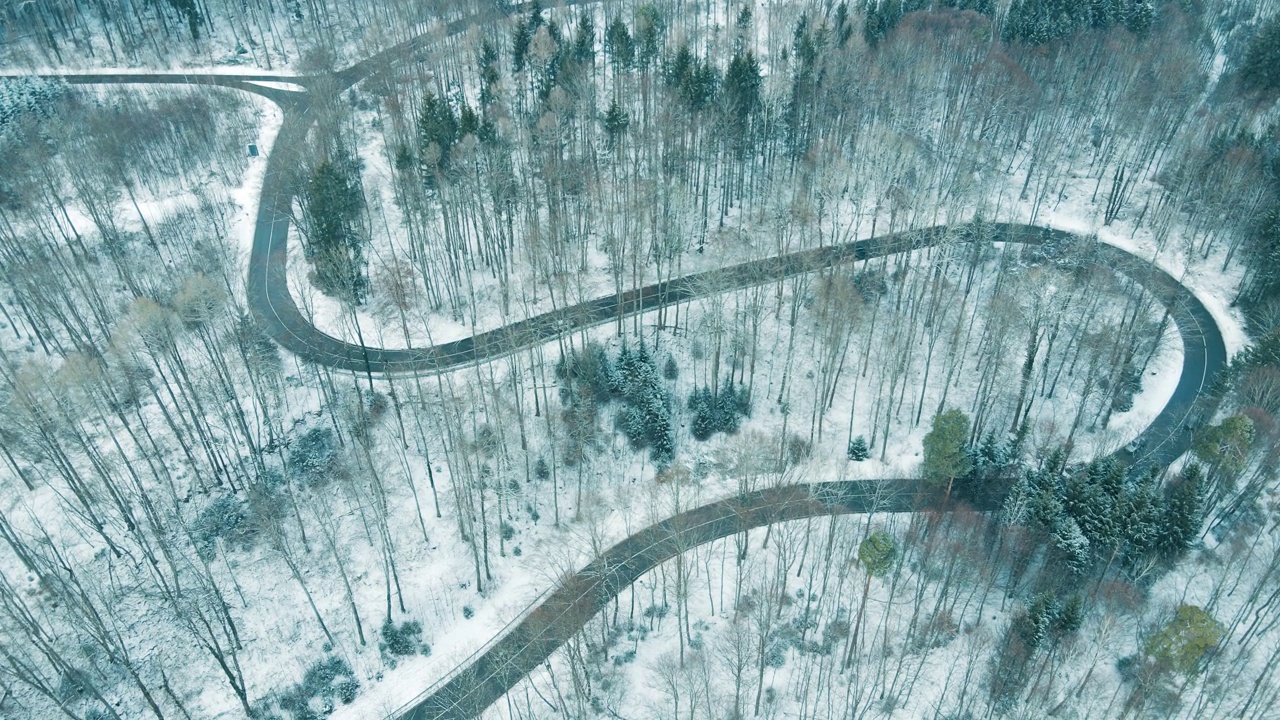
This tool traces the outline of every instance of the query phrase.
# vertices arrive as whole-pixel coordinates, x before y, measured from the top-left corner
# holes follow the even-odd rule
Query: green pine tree
[[[849,444],[847,452],[847,456],[850,461],[861,462],[870,458],[869,448],[866,440],[863,435],[857,435]]]
[[[972,461],[967,451],[967,446],[969,431],[969,419],[961,410],[953,408],[940,413],[934,417],[931,429],[924,439],[922,475],[926,481],[937,486],[945,486],[948,496],[955,480],[966,475],[972,467]]]
[[[1250,42],[1240,67],[1240,79],[1245,88],[1251,91],[1268,94],[1280,92],[1280,12],[1262,23]]]

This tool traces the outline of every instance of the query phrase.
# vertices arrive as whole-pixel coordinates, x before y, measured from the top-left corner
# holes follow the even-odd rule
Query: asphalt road
[[[787,520],[866,512],[913,512],[937,507],[937,502],[915,479],[796,484],[721,500],[670,518],[630,536],[560,583],[501,637],[480,650],[455,671],[435,683],[396,716],[408,720],[451,720],[477,717],[569,639],[626,586],[679,552],[749,529]],[[1223,338],[1210,312],[1190,291],[1165,272],[1114,246],[1096,243],[1096,261],[1129,275],[1168,307],[1182,337],[1185,361],[1174,394],[1152,423],[1139,435],[1136,454],[1123,449],[1113,455],[1139,473],[1154,465],[1165,466],[1189,449],[1192,437],[1187,425],[1211,414],[1217,400],[1208,392],[1227,362]],[[669,290],[682,298],[696,287],[715,293],[760,282],[758,270],[765,269],[768,277],[805,272],[839,262],[904,251],[941,239],[940,230],[931,230],[915,237],[892,236],[714,271],[709,282]],[[991,240],[1053,245],[1071,240],[1069,232],[1000,224]],[[987,497],[966,506],[982,512],[997,509],[1004,498]],[[624,304],[610,298],[603,305],[615,313]],[[658,289],[648,294],[657,306],[666,296]]]
[[[217,85],[259,94],[279,104],[286,117],[267,160],[247,278],[248,303],[267,334],[284,348],[307,361],[359,373],[436,373],[506,355],[567,333],[629,315],[846,263],[927,247],[945,238],[946,228],[932,228],[799,252],[701,273],[529,318],[476,336],[428,348],[390,349],[354,345],[322,333],[302,316],[289,292],[286,273],[288,232],[307,133],[313,123],[313,93],[338,93],[370,75],[411,58],[440,37],[464,31],[478,20],[501,15],[495,10],[448,23],[439,33],[416,38],[327,77],[315,78],[254,74],[115,73],[51,75],[78,84],[182,84]],[[797,484],[730,498],[685,512],[631,535],[564,580],[506,632],[444,678],[438,680],[396,716],[415,720],[476,717],[583,627],[590,618],[631,582],[679,552],[744,530],[787,520],[865,512],[910,512],[936,506],[936,499],[923,494],[916,480],[897,480]],[[1183,339],[1184,363],[1174,395],[1138,440],[1136,452],[1119,451],[1116,457],[1139,468],[1167,464],[1190,448],[1190,426],[1211,414],[1217,400],[1208,392],[1226,364],[1222,334],[1208,309],[1174,277],[1117,247],[1097,243],[1098,261],[1133,278],[1167,305]],[[1071,238],[1063,231],[1004,224],[985,240],[1055,245]],[[979,500],[977,510],[994,510],[1000,499]],[[302,88],[296,91],[261,84],[284,82]]]

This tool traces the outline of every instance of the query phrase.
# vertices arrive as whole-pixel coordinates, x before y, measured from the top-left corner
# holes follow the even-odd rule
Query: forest
[[[0,718],[395,718],[1269,718],[1280,704],[1280,423],[1280,5],[1272,0],[611,0],[597,2],[71,0],[0,7],[0,551]]]

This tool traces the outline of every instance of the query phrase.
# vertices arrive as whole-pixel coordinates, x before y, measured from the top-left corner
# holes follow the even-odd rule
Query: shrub
[[[279,707],[297,720],[312,720],[332,711],[334,697],[346,704],[354,700],[359,690],[359,685],[349,664],[340,657],[330,656],[315,663],[307,669],[301,682],[282,693],[278,700]]]
[[[294,441],[289,456],[289,472],[292,478],[308,486],[320,485],[336,464],[335,447],[335,437],[332,429],[325,427],[317,427],[306,432]]]
[[[217,543],[218,539],[229,539],[243,529],[247,515],[241,503],[232,494],[218,496],[198,514],[191,527],[193,544],[199,557],[207,562],[213,560],[216,555]]]
[[[397,626],[388,616],[381,627],[382,642],[380,648],[391,655],[396,656],[406,656],[418,653],[422,645],[420,641],[422,633],[422,625],[416,621],[407,621]]]

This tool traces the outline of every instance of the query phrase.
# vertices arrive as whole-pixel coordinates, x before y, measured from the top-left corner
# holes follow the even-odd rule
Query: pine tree
[[[679,375],[678,367],[673,356],[668,355],[664,364],[663,375],[666,380],[671,381],[675,381]]]
[[[985,15],[992,16],[995,12],[995,0],[941,0],[941,6],[960,11],[973,11]]]
[[[629,114],[621,108],[615,97],[610,104],[602,119],[603,128],[606,134],[608,147],[611,148],[615,147],[620,136],[627,131],[630,123]]]
[[[1082,627],[1085,613],[1083,598],[1079,595],[1072,595],[1067,601],[1061,604],[1054,620],[1053,634],[1059,638],[1074,634]]]
[[[857,435],[849,444],[847,452],[848,459],[857,462],[861,462],[869,459],[870,455],[867,441],[863,435]]]
[[[574,35],[572,54],[574,61],[582,65],[590,64],[594,58],[595,50],[595,29],[593,15],[589,12],[584,12],[579,16]]]
[[[1072,518],[1084,535],[1099,552],[1109,551],[1122,541],[1122,531],[1124,504],[1124,467],[1117,464],[1106,462],[1093,462],[1079,472],[1072,473],[1064,482],[1062,503],[1064,514]]]
[[[1280,91],[1280,12],[1263,22],[1250,42],[1240,67],[1240,76],[1242,84],[1251,91],[1270,94]]]
[[[688,401],[688,407],[691,413],[690,430],[694,438],[699,441],[706,441],[713,435],[716,429],[713,417],[713,398],[708,388],[695,388]]]
[[[532,42],[534,29],[527,20],[521,18],[516,21],[512,34],[511,47],[513,73],[518,73],[524,71],[527,63],[528,53]]]
[[[739,430],[741,416],[738,395],[735,391],[731,381],[726,380],[725,384],[715,396],[714,414],[717,430],[726,434],[734,434]]]
[[[1053,528],[1052,539],[1054,546],[1064,557],[1068,568],[1077,575],[1084,575],[1092,565],[1093,553],[1090,543],[1075,520],[1069,516],[1059,516],[1058,521]]]
[[[304,190],[302,206],[308,232],[305,234],[304,255],[312,263],[314,282],[320,291],[353,304],[363,303],[367,290],[363,249],[366,239],[361,231],[360,217],[364,207],[364,196],[360,185],[358,161],[338,162],[327,160],[316,167]]]
[[[635,46],[630,32],[621,18],[614,18],[608,26],[605,36],[605,50],[617,68],[624,69],[629,68],[634,61],[635,53]]]
[[[729,64],[723,80],[724,108],[730,124],[741,136],[745,136],[749,120],[759,107],[762,82],[760,66],[750,49],[735,53]]]
[[[1186,466],[1176,480],[1170,485],[1164,505],[1160,531],[1157,541],[1158,551],[1167,559],[1175,559],[1189,548],[1199,533],[1203,521],[1204,501],[1203,475],[1199,465],[1193,463]]]
[[[418,124],[419,142],[424,154],[429,157],[428,149],[433,145],[439,150],[435,165],[441,168],[447,167],[450,152],[459,137],[459,120],[449,103],[428,90],[424,96]],[[426,176],[430,178],[434,175],[429,171]],[[435,170],[429,166],[428,170]]]
[[[1182,605],[1177,608],[1174,617],[1165,626],[1148,638],[1143,647],[1144,652],[1160,670],[1171,671],[1188,677],[1197,673],[1204,659],[1215,649],[1225,636],[1225,628],[1202,608],[1189,605]]]
[[[666,27],[665,20],[656,6],[651,3],[647,3],[637,8],[635,22],[635,43],[637,47],[637,60],[640,68],[647,69],[659,56]]]
[[[481,40],[481,51],[477,62],[481,86],[479,98],[482,112],[488,112],[489,107],[495,103],[497,99],[498,86],[500,79],[500,72],[498,64],[498,51],[496,45],[488,38]]]
[[[1121,513],[1121,525],[1124,535],[1126,557],[1131,566],[1140,565],[1157,547],[1163,519],[1163,509],[1156,485],[1155,473],[1149,473],[1133,484],[1129,491]]]
[[[1028,649],[1035,650],[1046,644],[1051,640],[1054,621],[1058,614],[1059,604],[1053,593],[1044,592],[1035,596],[1024,612],[1015,617],[1011,628]]]
[[[922,471],[923,476],[928,482],[940,486],[945,486],[949,495],[954,479],[965,476],[971,468],[971,460],[966,449],[969,431],[969,421],[966,415],[958,409],[949,409],[934,416],[931,431],[924,437],[924,447]]]
[[[1194,443],[1192,449],[1197,458],[1208,465],[1208,474],[1213,482],[1219,483],[1225,480],[1231,482],[1243,471],[1254,439],[1254,430],[1252,422],[1246,415],[1237,414],[1225,419],[1220,424],[1204,429]]]
[[[881,530],[873,533],[860,543],[858,551],[858,558],[868,576],[873,577],[882,577],[887,574],[897,557],[897,546],[892,537],[886,532]]]

